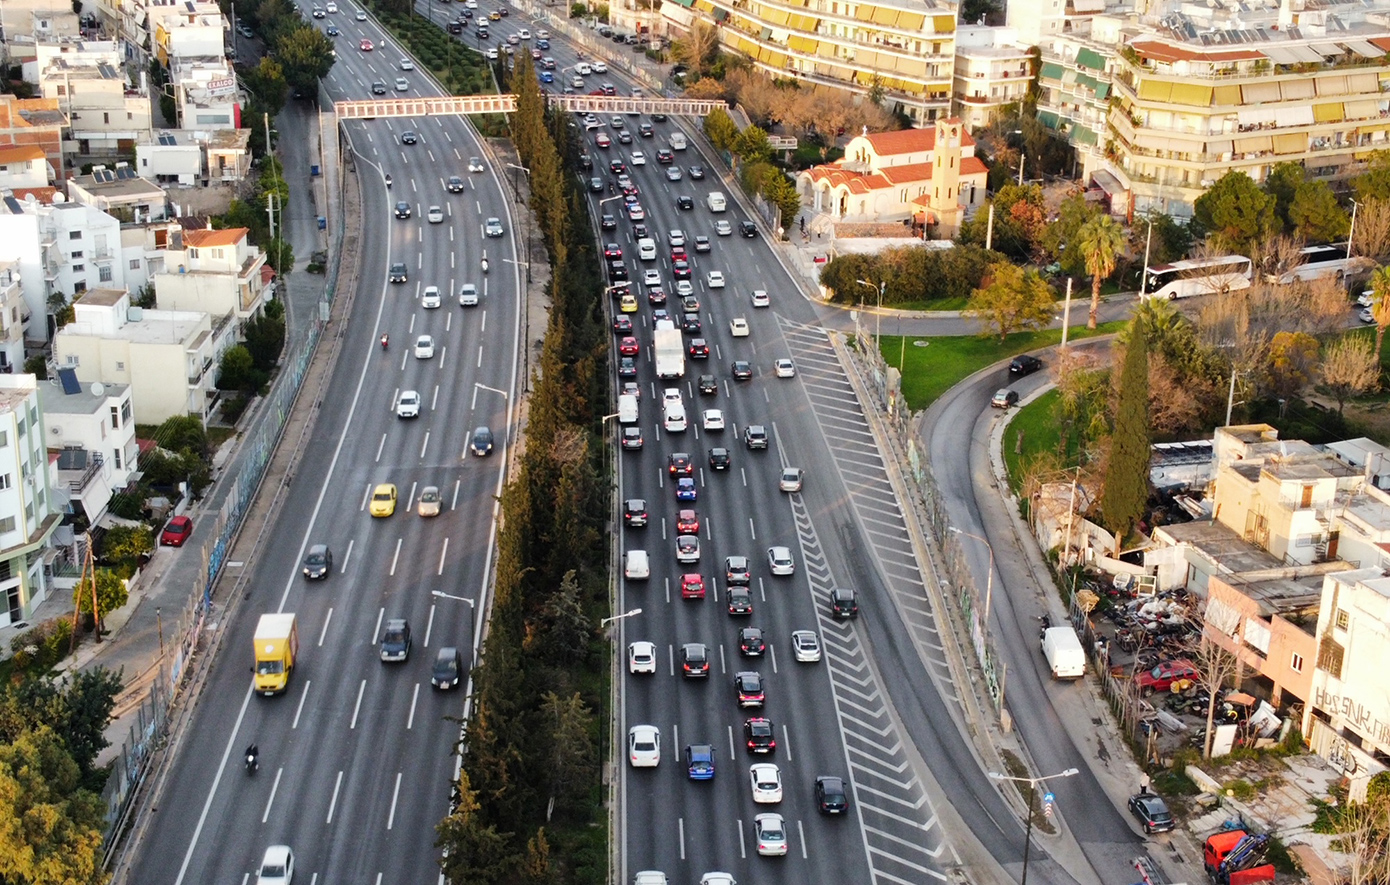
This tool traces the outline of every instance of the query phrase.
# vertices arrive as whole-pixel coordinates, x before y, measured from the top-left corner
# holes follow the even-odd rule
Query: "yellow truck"
[[[293,613],[262,614],[257,625],[254,636],[255,652],[254,685],[256,692],[267,696],[277,694],[285,690],[297,659],[298,643],[296,619]]]

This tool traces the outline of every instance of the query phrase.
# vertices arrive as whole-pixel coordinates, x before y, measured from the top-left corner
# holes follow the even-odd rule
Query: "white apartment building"
[[[225,35],[229,26],[217,3],[183,2],[174,7],[160,7],[157,14],[152,11],[149,25],[155,56],[164,65],[171,68],[180,59],[220,57],[224,54]]]
[[[961,119],[967,130],[988,127],[1001,108],[1014,104],[1020,104],[1026,99],[1031,79],[1031,57],[1027,49],[1020,47],[1016,30],[1004,27],[963,26],[957,31],[954,77],[952,94],[955,116]]]
[[[97,165],[90,174],[74,176],[68,180],[68,195],[75,202],[95,207],[115,216],[123,221],[139,223],[171,217],[167,195],[163,188],[142,178],[124,162],[119,162],[113,169]]]
[[[174,415],[195,415],[205,422],[217,399],[215,384],[221,357],[236,341],[237,324],[232,313],[217,318],[201,312],[131,308],[128,291],[113,289],[90,290],[74,304],[76,318],[54,335],[54,359],[60,368],[75,368],[83,378],[131,386],[136,421],[155,425]]]
[[[19,264],[18,260],[0,261],[0,373],[9,374],[22,369],[25,357],[24,345],[25,335],[25,325],[29,316],[29,311],[24,301]]]
[[[0,375],[0,593],[6,601],[0,611],[0,625],[12,624],[31,616],[34,609],[48,594],[43,562],[48,541],[59,524],[61,515],[53,505],[53,496],[47,485],[48,474],[45,441],[46,435],[35,376],[24,374]]]
[[[1390,767],[1390,697],[1385,690],[1385,674],[1390,668],[1390,580],[1380,568],[1362,568],[1326,575],[1316,630],[1318,660],[1302,731],[1313,748],[1355,782],[1360,779],[1362,788],[1369,777]]]
[[[138,138],[151,129],[151,98],[146,88],[129,82],[114,49],[108,59],[77,58],[67,55],[55,55],[40,64],[38,72],[38,88],[42,97],[57,99],[60,108],[69,118],[69,128],[63,145],[66,153],[89,157],[126,155],[133,149]]]
[[[17,262],[24,303],[24,314],[31,318],[24,332],[29,339],[43,343],[49,339],[49,298],[60,293],[67,299],[90,288],[125,284],[124,269],[120,260],[121,232],[119,220],[93,207],[67,201],[46,205],[32,199],[20,200],[8,196],[0,199],[0,257]]]
[[[175,237],[182,232],[182,226],[176,219],[163,221],[122,225],[121,251],[127,289],[135,294],[148,283],[153,275],[162,272],[165,266],[166,250]]]
[[[89,524],[95,525],[106,512],[114,494],[128,488],[137,465],[139,453],[130,385],[79,381],[76,373],[63,370],[62,378],[39,384],[39,399],[47,431],[50,484],[54,492],[54,507],[68,514],[85,516]]]
[[[265,252],[248,241],[248,228],[219,230],[187,230],[177,234],[166,251],[163,271],[152,275],[159,305],[166,310],[199,312],[219,316],[234,314],[241,323],[259,313],[268,297],[261,271],[265,263]]]
[[[53,171],[42,148],[36,145],[16,145],[0,147],[0,189],[9,190],[25,188],[45,188],[54,178]]]
[[[181,128],[207,130],[235,129],[244,101],[233,66],[220,53],[216,56],[177,58],[171,65],[171,77]]]
[[[0,6],[0,25],[3,29],[4,40],[0,47],[8,64],[23,64],[36,58],[38,44],[66,38],[75,38],[80,34],[79,17],[73,10],[71,0],[8,0]]]

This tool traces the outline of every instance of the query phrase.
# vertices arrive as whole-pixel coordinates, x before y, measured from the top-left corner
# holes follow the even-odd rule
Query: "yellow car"
[[[373,491],[369,507],[371,517],[388,517],[394,514],[397,500],[397,490],[395,484],[383,483],[376,486]]]
[[[500,21],[501,17],[502,17],[500,13],[496,11],[492,11],[488,16],[489,20],[494,21]]]
[[[620,300],[620,312],[629,314],[637,312],[638,308],[638,303],[634,295],[628,294],[623,294]]]

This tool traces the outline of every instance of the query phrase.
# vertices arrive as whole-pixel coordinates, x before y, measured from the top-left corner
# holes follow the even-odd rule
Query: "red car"
[[[1180,686],[1179,691],[1199,680],[1199,673],[1192,661],[1185,659],[1175,659],[1161,662],[1151,669],[1136,675],[1136,684],[1142,696],[1158,692],[1168,692],[1174,690],[1175,685]]]
[[[705,584],[701,575],[691,573],[689,574],[683,574],[681,578],[681,595],[683,599],[701,599],[705,598]]]
[[[682,509],[678,511],[676,523],[676,531],[678,535],[698,535],[700,522],[697,512],[693,509]]]
[[[189,517],[180,515],[172,518],[163,530],[160,536],[160,542],[161,546],[181,547],[191,535],[193,528],[193,522]]]
[[[362,39],[360,42],[359,47],[361,51],[368,52],[373,50],[373,44],[371,40],[367,39]]]
[[[637,339],[632,336],[627,336],[620,339],[618,347],[620,355],[627,356],[636,356],[639,352],[639,344]]]
[[[671,260],[688,260],[688,253],[684,247],[674,247],[671,251]]]

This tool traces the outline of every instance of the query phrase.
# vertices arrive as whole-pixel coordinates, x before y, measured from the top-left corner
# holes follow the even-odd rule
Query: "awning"
[[[1041,66],[1040,75],[1040,79],[1056,80],[1061,81],[1064,71],[1061,65],[1053,62],[1046,62]]]
[[[1287,101],[1313,98],[1315,94],[1315,85],[1312,79],[1298,79],[1281,81],[1280,86],[1283,100]]]
[[[1266,102],[1276,102],[1282,100],[1278,82],[1248,82],[1241,86],[1244,103],[1250,105]]]
[[[1241,96],[1240,87],[1235,85],[1219,85],[1214,87],[1213,96],[1213,105],[1218,106],[1239,106],[1241,103]]]
[[[1344,118],[1344,108],[1341,102],[1313,105],[1314,120],[1318,123],[1341,122]]]
[[[1093,92],[1097,89],[1097,82],[1095,78],[1086,74],[1079,74],[1076,79],[1076,85],[1085,87]]]
[[[1269,135],[1233,139],[1235,152],[1246,153],[1262,153],[1272,151],[1272,140]]]
[[[1213,89],[1211,86],[1192,83],[1174,83],[1170,101],[1175,104],[1200,107],[1210,107]]]
[[[1087,127],[1079,126],[1074,126],[1070,134],[1070,138],[1073,142],[1095,146],[1098,142],[1097,133]]]
[[[1379,103],[1374,100],[1346,101],[1344,105],[1346,119],[1353,120],[1378,118],[1379,114]]]
[[[1092,183],[1099,187],[1108,195],[1112,197],[1126,193],[1127,189],[1123,185],[1113,174],[1105,170],[1097,170],[1092,175]]]
[[[1299,58],[1285,47],[1278,47],[1270,46],[1268,47],[1260,47],[1259,51],[1261,52],[1275,64],[1284,65],[1292,65],[1299,62]]]
[[[1077,54],[1076,61],[1079,66],[1090,68],[1094,70],[1101,71],[1105,70],[1105,63],[1103,58],[1096,52],[1088,48],[1081,48]]]
[[[1098,83],[1096,90],[1096,98],[1099,100],[1107,100],[1111,87],[1111,83]]]
[[[1259,108],[1242,108],[1237,111],[1238,123],[1244,126],[1257,126],[1261,124],[1276,122],[1279,112],[1277,108],[1257,107]]]
[[[1374,72],[1349,73],[1346,78],[1347,82],[1347,93],[1352,94],[1360,94],[1369,93],[1379,95],[1379,80]]]
[[[1308,150],[1308,136],[1303,133],[1285,133],[1273,136],[1273,148],[1275,153],[1282,155],[1302,153]]]
[[[1289,107],[1281,108],[1279,112],[1278,121],[1281,127],[1312,125],[1315,122],[1312,107],[1306,105],[1299,107]]]
[[[1053,129],[1057,128],[1059,119],[1059,115],[1055,112],[1044,110],[1037,111],[1037,119],[1047,127]]]
[[[1332,43],[1312,43],[1310,48],[1324,58],[1338,56],[1343,54],[1342,48]]]
[[[1138,96],[1141,100],[1166,102],[1170,100],[1174,83],[1166,81],[1147,79],[1139,83]]]
[[[1325,60],[1322,55],[1307,45],[1293,45],[1288,47],[1291,52],[1297,56],[1299,61],[1310,63],[1321,63]]]
[[[1209,155],[1216,156],[1233,152],[1234,149],[1232,140],[1223,140],[1221,141],[1208,142],[1205,147],[1205,152]]]
[[[1352,40],[1354,41],[1344,41],[1343,44],[1349,51],[1366,58],[1382,58],[1386,53],[1366,41]]]
[[[1315,83],[1318,96],[1342,97],[1348,93],[1348,81],[1344,75],[1318,77]]]

